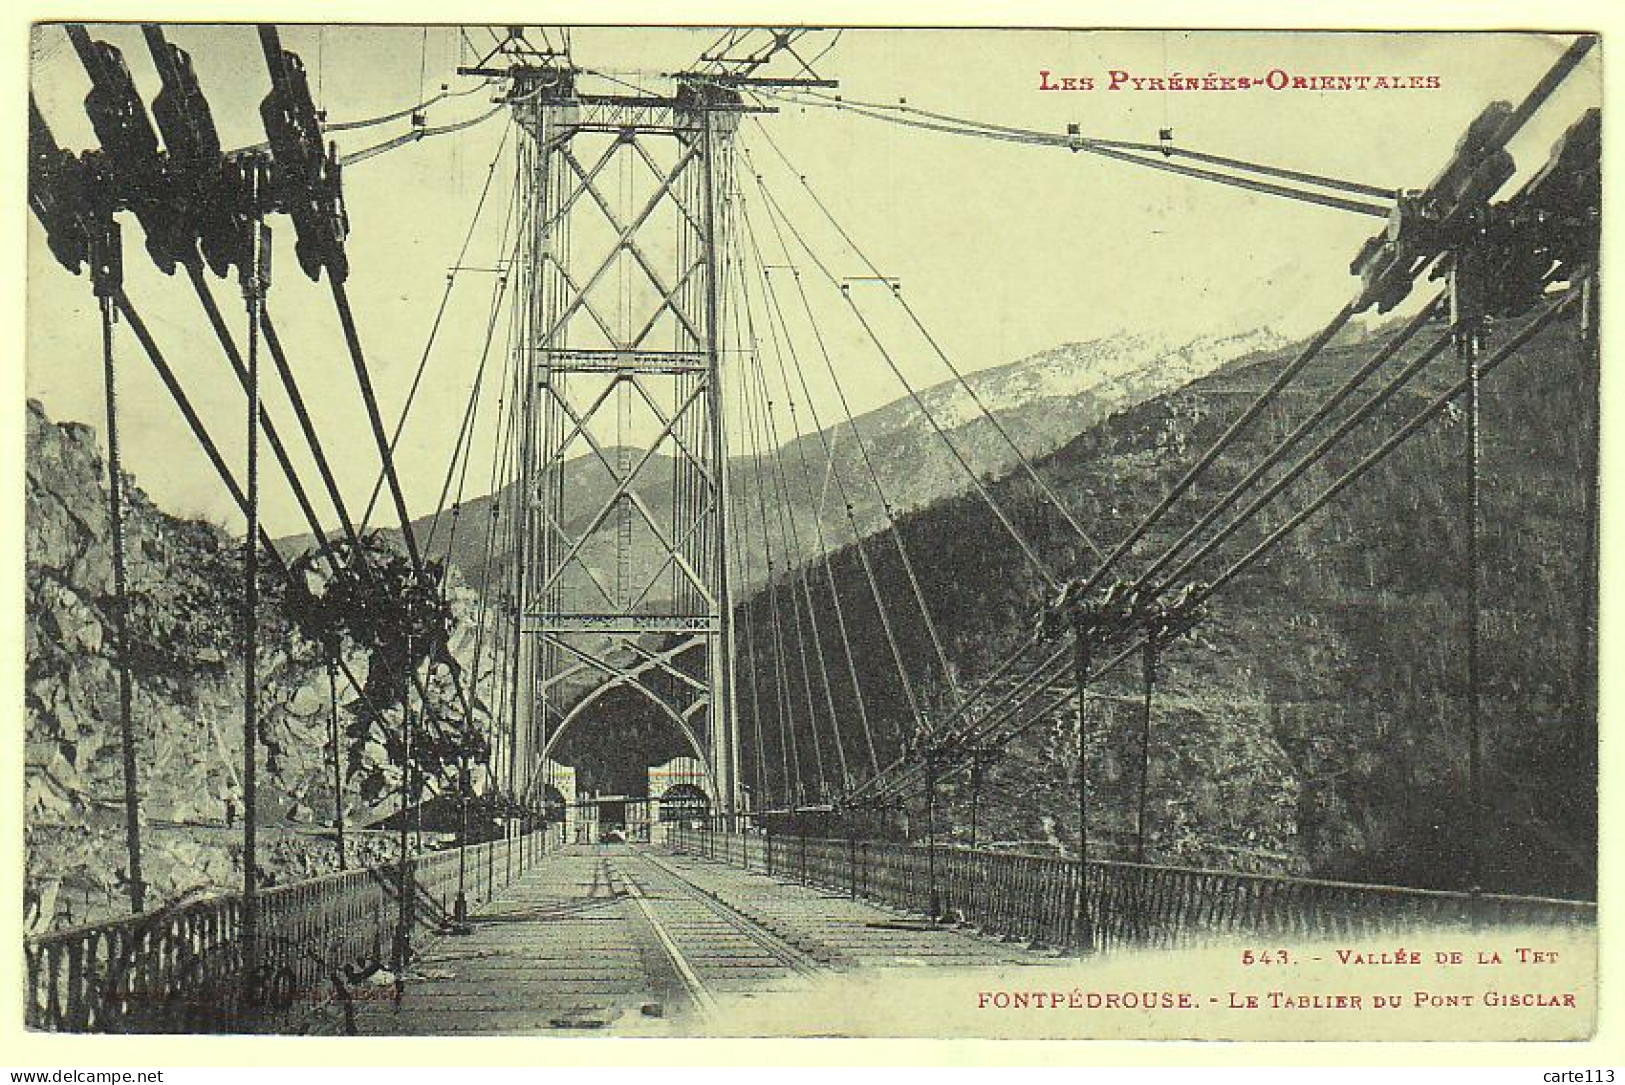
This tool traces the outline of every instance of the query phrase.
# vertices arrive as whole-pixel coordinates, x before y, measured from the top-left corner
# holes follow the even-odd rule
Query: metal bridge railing
[[[844,892],[916,914],[930,915],[934,888],[942,916],[960,920],[988,934],[1050,947],[1104,951],[1127,946],[1162,948],[1189,946],[1228,936],[1335,938],[1404,932],[1421,927],[1469,927],[1476,925],[1582,926],[1596,923],[1595,903],[1536,897],[1455,892],[1101,860],[1088,863],[1088,914],[1093,934],[1085,940],[1079,921],[1077,860],[950,847],[936,847],[934,858],[924,845],[737,832],[672,824],[665,842],[679,852],[736,862],[775,876]]]
[[[282,1031],[317,1003],[350,999],[352,984],[390,964],[400,917],[401,885],[412,887],[407,913],[414,933],[438,930],[451,916],[458,884],[457,848],[408,859],[407,878],[396,863],[336,873],[259,892],[258,966],[247,975],[241,933],[241,896],[236,893],[190,902],[123,919],[58,931],[25,940],[27,979],[26,1026],[33,1030],[78,1032],[195,1032]],[[470,904],[486,901],[548,851],[546,831],[466,848],[465,895]]]

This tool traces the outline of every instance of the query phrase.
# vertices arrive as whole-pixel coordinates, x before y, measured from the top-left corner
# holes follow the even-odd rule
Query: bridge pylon
[[[722,286],[733,136],[745,107],[737,90],[679,76],[670,96],[581,93],[572,66],[545,60],[511,67],[511,104],[520,134],[514,269],[518,491],[523,507],[511,553],[515,763],[534,774],[573,730],[631,713],[672,728],[702,765],[716,807],[732,812],[740,801],[729,556],[729,494],[721,363],[724,356]]]

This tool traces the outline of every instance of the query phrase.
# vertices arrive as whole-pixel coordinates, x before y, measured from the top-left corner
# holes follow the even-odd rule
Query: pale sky
[[[1125,329],[1189,338],[1267,326],[1297,337],[1326,321],[1355,291],[1347,262],[1380,221],[1069,153],[895,127],[829,110],[788,108],[761,121],[883,272],[901,278],[909,300],[961,369],[973,370]],[[818,66],[851,99],[886,101],[1058,134],[1075,121],[1086,135],[1153,142],[1164,125],[1190,148],[1394,187],[1423,187],[1449,156],[1463,128],[1491,99],[1519,100],[1568,42],[1517,34],[939,31],[848,30]],[[458,134],[425,141],[354,166],[346,176],[352,297],[386,417],[393,424],[506,121],[500,118]],[[301,54],[331,120],[369,117],[404,107],[442,83],[462,89],[456,28],[285,28],[283,44]],[[326,287],[305,280],[293,258],[291,223],[274,217],[278,249],[270,304],[352,505],[364,503],[378,463]],[[71,276],[50,258],[31,217],[27,389],[57,419],[101,424],[100,342],[88,280]],[[130,334],[118,336],[126,466],[165,509],[241,524]],[[413,514],[432,511],[483,334],[492,280],[476,272],[460,276],[399,460]],[[167,281],[146,259],[137,225],[126,221],[127,287],[230,457],[241,456],[242,398],[183,278]],[[1038,70],[1104,79],[1111,68],[1147,75],[1261,74],[1276,66],[1294,74],[1439,75],[1440,90],[1337,92],[1039,92]],[[252,26],[169,28],[170,40],[191,52],[227,147],[262,141],[257,105],[270,86]],[[572,42],[577,63],[663,91],[666,85],[638,74],[684,67],[715,35],[687,30],[577,29]],[[80,102],[88,85],[61,29],[37,31],[31,86],[59,141],[75,151],[93,142]],[[1511,146],[1523,177],[1544,163],[1553,139],[1600,96],[1600,48]],[[901,395],[844,309],[831,301],[823,319],[855,407],[868,410]],[[798,191],[750,122],[740,140],[778,198],[841,275],[865,273]],[[928,386],[948,375],[879,294],[865,305],[912,381]],[[467,263],[491,264],[514,170],[503,160]],[[148,103],[159,85],[137,27],[92,28],[122,48]],[[304,530],[287,490],[274,480],[265,485],[265,521],[275,535]],[[484,91],[435,105],[431,125],[473,116],[491,107]],[[335,135],[342,152],[359,149],[406,129],[402,123]],[[245,319],[235,282],[217,282],[216,293],[241,341]],[[827,423],[836,414],[826,381],[810,380]],[[280,397],[268,392],[271,409],[295,433]],[[492,438],[476,443],[476,477]]]

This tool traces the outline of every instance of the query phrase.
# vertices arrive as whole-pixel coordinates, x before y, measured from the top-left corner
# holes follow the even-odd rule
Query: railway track
[[[768,1016],[801,1004],[797,996],[834,974],[900,967],[1001,967],[1038,961],[1038,957],[934,925],[905,920],[863,901],[712,862],[626,845],[581,845],[562,848],[478,911],[468,935],[432,938],[421,947],[404,976],[398,998],[395,984],[354,990],[353,1023],[320,1013],[310,1032],[354,1031],[364,1035],[547,1034],[589,1031],[648,1036],[728,1033],[751,1016],[751,1000]]]
[[[661,947],[687,998],[690,1011],[706,1017],[715,1012],[720,999],[732,996],[747,997],[791,990],[831,967],[724,901],[670,863],[641,848],[601,857],[609,883],[630,896],[650,934]]]

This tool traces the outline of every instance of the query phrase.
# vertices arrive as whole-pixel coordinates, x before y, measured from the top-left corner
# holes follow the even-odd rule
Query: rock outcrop
[[[128,880],[116,646],[112,626],[113,586],[105,462],[92,428],[76,423],[53,423],[33,401],[27,411],[26,678],[26,762],[27,890],[30,928],[37,930],[123,913]],[[168,516],[127,480],[126,533],[134,723],[141,802],[144,874],[150,907],[187,892],[235,890],[241,883],[242,750],[241,543],[215,525]],[[274,884],[333,870],[337,859],[329,830],[334,818],[328,678],[324,660],[295,635],[280,607],[281,587],[268,572],[260,618],[261,755],[257,804],[265,842],[258,860],[266,883]],[[356,832],[350,836],[350,864],[381,860],[391,843],[385,833]],[[350,825],[364,824],[378,814],[348,787],[345,804]],[[380,743],[370,743],[364,757],[379,767],[388,761]],[[454,639],[453,651],[468,655],[467,630]],[[346,660],[361,677],[367,672],[364,657]],[[354,694],[340,682],[341,706]]]

